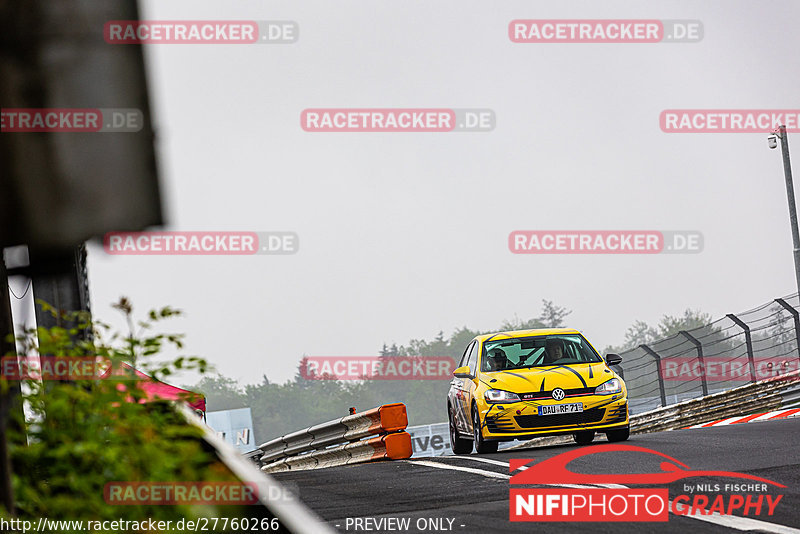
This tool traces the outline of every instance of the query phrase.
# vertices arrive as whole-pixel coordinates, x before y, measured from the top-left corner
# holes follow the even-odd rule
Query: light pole
[[[791,167],[786,126],[781,124],[777,132],[768,138],[770,149],[777,148],[777,139],[780,139],[781,143],[784,170],[789,207],[789,211],[793,242],[793,249],[796,281],[799,294],[800,292],[800,234],[798,231],[798,223]]]

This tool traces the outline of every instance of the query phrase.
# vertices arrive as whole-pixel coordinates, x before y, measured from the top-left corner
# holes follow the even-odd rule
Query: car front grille
[[[627,416],[627,403],[610,410],[609,415],[610,419],[608,422],[624,421]]]
[[[487,428],[489,432],[496,433],[513,432],[515,429],[512,421],[508,418],[497,418],[487,417],[485,422]]]
[[[548,390],[546,391],[531,392],[525,393],[520,393],[519,395],[521,399],[526,401],[531,400],[537,400],[552,399],[552,390]],[[564,389],[565,397],[571,397],[593,395],[596,388],[592,387],[582,388]]]
[[[605,414],[605,408],[595,408],[578,413],[538,416],[540,415],[521,415],[514,418],[520,428],[530,429],[534,428],[555,427],[600,422]]]

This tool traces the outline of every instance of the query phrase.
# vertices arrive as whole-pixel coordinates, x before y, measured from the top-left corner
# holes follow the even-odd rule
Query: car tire
[[[485,441],[482,436],[480,417],[476,406],[473,406],[473,422],[474,444],[476,452],[480,454],[488,454],[497,452],[499,443],[496,441]]]
[[[625,441],[629,439],[630,433],[630,427],[626,427],[618,429],[610,430],[606,434],[607,440],[610,442],[616,442]]]
[[[452,452],[457,455],[470,454],[472,451],[473,445],[471,440],[460,437],[454,421],[454,415],[449,405],[448,406],[448,414],[450,438]]]
[[[595,435],[595,431],[588,430],[586,431],[579,431],[573,434],[573,438],[575,442],[579,445],[588,445],[592,443],[594,439]]]

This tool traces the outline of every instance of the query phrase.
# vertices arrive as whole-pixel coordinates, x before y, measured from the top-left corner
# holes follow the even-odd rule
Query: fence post
[[[707,396],[708,392],[707,381],[705,369],[705,364],[703,354],[702,345],[700,341],[695,338],[685,330],[681,330],[679,333],[688,339],[692,343],[695,345],[697,352],[697,356],[700,363],[701,369],[701,384],[702,388],[703,396]]]
[[[797,344],[798,356],[800,359],[800,312],[790,305],[782,298],[779,298],[774,300],[777,303],[789,312],[793,316],[796,339]]]
[[[752,342],[750,327],[733,314],[727,314],[726,316],[744,330],[751,377],[751,383],[756,383],[756,375]]]
[[[661,401],[661,407],[667,407],[666,399],[665,386],[663,374],[663,370],[661,364],[661,356],[649,347],[648,345],[642,344],[638,346],[655,359],[657,366],[657,371],[658,379]]]

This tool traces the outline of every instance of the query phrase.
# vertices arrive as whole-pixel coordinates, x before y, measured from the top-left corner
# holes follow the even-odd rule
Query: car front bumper
[[[554,402],[537,402],[525,401],[510,403],[487,404],[481,414],[483,425],[482,432],[484,439],[502,441],[531,438],[548,435],[567,434],[579,431],[589,430],[604,431],[629,426],[629,415],[626,395],[619,394],[610,396],[589,395],[570,399],[570,403],[583,403],[583,412],[553,415],[538,415],[538,406],[543,405],[561,404]]]

